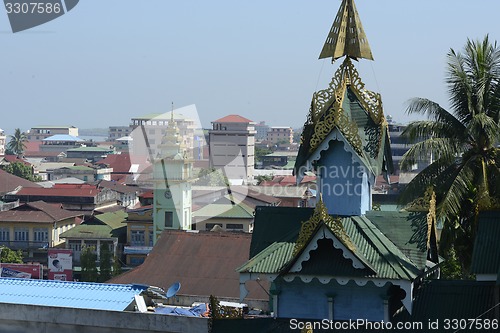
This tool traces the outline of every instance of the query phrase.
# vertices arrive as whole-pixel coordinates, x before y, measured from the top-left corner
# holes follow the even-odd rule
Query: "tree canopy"
[[[446,82],[448,90],[451,109],[447,111],[437,103],[425,98],[414,98],[409,103],[406,113],[426,115],[428,120],[416,121],[409,124],[402,134],[412,142],[416,142],[403,157],[401,168],[408,169],[419,159],[431,158],[431,164],[417,175],[408,185],[402,195],[402,202],[409,202],[423,195],[430,186],[435,190],[438,200],[437,215],[445,223],[441,243],[445,249],[453,248],[466,276],[475,235],[477,215],[479,211],[500,205],[500,151],[497,145],[500,141],[500,49],[486,37],[482,40],[468,40],[462,52],[451,49],[447,56]]]
[[[16,129],[15,130],[14,135],[10,135],[9,138],[9,142],[6,147],[6,149],[16,155],[23,155],[24,152],[26,148],[27,137],[25,133],[23,132],[18,128]]]

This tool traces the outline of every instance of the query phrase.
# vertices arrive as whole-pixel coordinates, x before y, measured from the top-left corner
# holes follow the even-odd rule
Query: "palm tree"
[[[447,111],[438,104],[425,98],[415,98],[410,101],[406,113],[426,115],[429,120],[412,122],[402,134],[411,142],[418,142],[404,155],[401,165],[401,169],[407,169],[421,159],[430,158],[432,163],[412,180],[405,189],[401,198],[403,202],[408,202],[422,196],[428,187],[433,187],[438,198],[437,214],[445,224],[440,247],[449,248],[455,246],[454,250],[466,270],[475,234],[477,213],[482,209],[487,209],[500,202],[500,150],[497,145],[500,141],[500,50],[495,43],[491,44],[487,35],[482,41],[468,39],[462,53],[451,50],[448,54],[446,84],[447,82],[451,111]]]
[[[18,128],[15,131],[14,135],[10,135],[9,138],[10,140],[6,148],[14,154],[19,156],[23,154],[26,147],[27,137],[25,133],[23,132]]]

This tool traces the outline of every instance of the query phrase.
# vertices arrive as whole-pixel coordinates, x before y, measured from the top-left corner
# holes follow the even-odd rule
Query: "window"
[[[10,232],[9,228],[7,228],[3,227],[5,228],[0,228],[0,244],[2,244],[3,243],[8,245],[8,243],[10,240]]]
[[[152,248],[154,239],[154,234],[152,230],[150,230],[149,233],[149,246],[151,246]]]
[[[33,230],[34,238],[34,242],[43,243],[47,243],[48,241],[48,229],[44,228],[34,228]]]
[[[173,212],[167,212],[169,211],[165,212],[165,228],[173,228]]]
[[[27,246],[29,239],[29,232],[28,228],[14,228],[14,241],[16,241],[18,246]]]
[[[239,230],[243,230],[243,224],[226,224],[226,229]]]
[[[144,230],[132,230],[131,233],[131,245],[134,246],[145,246],[145,234]]]

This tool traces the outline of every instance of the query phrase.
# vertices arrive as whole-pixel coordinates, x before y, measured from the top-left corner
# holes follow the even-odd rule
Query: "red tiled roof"
[[[7,211],[0,212],[0,222],[26,222],[49,223],[77,217],[81,214],[63,209],[58,205],[49,204],[42,201],[37,201],[35,202],[27,203]]]
[[[221,233],[205,232],[193,233],[175,230],[164,230],[151,253],[146,258],[143,264],[132,270],[119,276],[113,278],[108,282],[121,284],[138,283],[157,286],[165,289],[178,280],[182,286],[178,294],[206,296],[213,295],[219,297],[228,297],[239,299],[239,274],[234,270],[248,261],[251,238],[252,234],[225,232]],[[248,299],[268,300],[269,296],[264,291],[255,281],[249,281],[246,286],[249,291]],[[260,282],[265,289],[268,284],[264,282]]]
[[[0,169],[0,193],[4,193],[9,192],[14,190],[21,185],[23,188],[40,188],[41,186],[35,183],[22,178],[11,174],[5,171]]]
[[[248,123],[252,122],[252,121],[242,116],[233,114],[234,115],[229,115],[214,121],[212,122],[231,123]]]
[[[289,184],[294,185],[296,184],[296,176],[285,176],[280,182],[279,181],[280,185],[285,185]],[[301,184],[312,182],[316,181],[316,176],[304,176],[301,182]]]

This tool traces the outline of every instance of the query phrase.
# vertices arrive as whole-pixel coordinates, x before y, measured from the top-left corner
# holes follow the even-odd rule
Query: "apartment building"
[[[51,136],[60,134],[63,135],[70,135],[78,138],[78,128],[73,126],[37,126],[33,127],[28,131],[27,136],[28,141],[41,141]]]
[[[226,176],[232,184],[247,184],[253,179],[255,143],[255,133],[254,122],[248,119],[238,115],[229,115],[212,122],[213,127],[209,132],[209,144],[210,166],[216,169],[220,169],[224,171]]]

